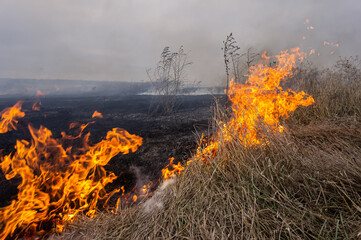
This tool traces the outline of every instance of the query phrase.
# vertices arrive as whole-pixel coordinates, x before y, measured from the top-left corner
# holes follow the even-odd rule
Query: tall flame
[[[271,57],[275,59],[277,64],[271,67],[269,64],[270,57],[265,54],[262,55],[263,60],[258,64],[249,69],[250,73],[245,84],[236,83],[232,80],[230,84],[229,94],[229,98],[232,104],[232,117],[226,122],[221,122],[219,132],[210,139],[206,147],[198,149],[197,154],[198,158],[205,160],[214,155],[219,150],[221,142],[228,142],[236,137],[242,141],[246,146],[256,145],[260,144],[260,136],[257,135],[258,131],[259,123],[262,122],[268,125],[271,131],[276,132],[283,132],[283,127],[280,123],[281,118],[285,119],[289,117],[289,113],[293,111],[299,106],[307,106],[314,103],[314,99],[303,91],[296,92],[289,89],[285,90],[280,85],[281,81],[292,77],[292,70],[297,61],[302,61],[306,54],[300,51],[299,48],[283,51],[278,55]]]
[[[0,209],[1,232],[0,239],[11,237],[15,232],[26,231],[38,231],[40,223],[53,222],[58,222],[58,231],[62,230],[63,222],[70,221],[81,211],[91,218],[96,214],[98,201],[106,204],[108,199],[115,191],[108,193],[103,188],[117,177],[113,173],[106,171],[103,167],[118,153],[126,154],[137,149],[142,143],[142,138],[131,134],[124,130],[115,128],[108,132],[105,139],[94,145],[88,144],[89,132],[84,138],[82,148],[76,149],[64,146],[63,139],[54,139],[50,130],[42,126],[38,130],[29,125],[29,130],[32,137],[31,143],[22,139],[17,141],[14,153],[1,157],[0,166],[8,180],[17,177],[21,177],[21,182],[18,188],[17,198],[7,206]]]
[[[5,133],[12,130],[16,130],[17,128],[15,124],[19,123],[18,122],[17,119],[22,118],[25,116],[25,113],[21,111],[22,104],[23,102],[22,101],[18,101],[13,107],[6,108],[2,111],[0,113],[1,117],[0,126],[0,134]]]
[[[282,51],[280,55],[275,56],[278,62],[275,67],[269,67],[266,62],[258,64],[250,69],[250,74],[245,84],[238,84],[231,81],[229,98],[232,103],[233,117],[226,125],[223,130],[227,132],[232,130],[237,132],[242,135],[249,145],[258,144],[260,143],[256,135],[257,125],[260,120],[267,124],[275,132],[282,132],[283,127],[279,123],[281,118],[288,118],[290,112],[293,112],[299,106],[307,106],[314,103],[313,98],[302,91],[297,93],[289,89],[285,90],[280,86],[281,81],[288,77],[292,77],[292,69],[297,60],[302,60],[305,55],[297,48],[286,51]]]

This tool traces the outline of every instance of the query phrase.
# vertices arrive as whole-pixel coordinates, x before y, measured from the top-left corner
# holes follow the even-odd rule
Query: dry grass
[[[356,58],[349,58],[347,59],[340,59],[333,68],[329,69],[320,70],[312,66],[303,67],[295,70],[295,77],[289,83],[291,88],[303,90],[313,96],[315,100],[314,107],[302,108],[295,111],[293,120],[297,119],[301,123],[308,123],[315,120],[327,120],[347,116],[361,116],[361,78],[360,61]]]
[[[310,79],[310,75],[297,76],[299,83],[313,95],[317,103],[316,107],[298,109],[288,121],[285,133],[276,135],[269,133],[266,128],[260,126],[260,134],[264,136],[262,145],[257,147],[247,147],[236,139],[230,143],[224,143],[212,161],[206,166],[199,161],[192,162],[176,181],[161,186],[149,204],[144,202],[134,207],[123,209],[117,215],[101,213],[94,219],[81,219],[70,226],[67,231],[60,235],[54,235],[52,239],[357,239],[361,237],[361,93],[360,78],[351,85],[331,74],[342,74],[337,72],[322,73],[322,80]],[[333,77],[326,78],[330,73]]]

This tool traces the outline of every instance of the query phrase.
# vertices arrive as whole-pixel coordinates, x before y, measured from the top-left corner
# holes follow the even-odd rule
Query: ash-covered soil
[[[136,184],[141,185],[152,181],[155,187],[161,175],[161,169],[166,166],[170,157],[175,157],[175,163],[186,161],[197,148],[197,134],[207,133],[209,124],[212,115],[211,107],[214,102],[214,96],[203,95],[201,96],[185,96],[179,97],[174,113],[168,116],[157,114],[150,114],[150,104],[157,104],[159,97],[151,96],[90,97],[75,98],[71,97],[52,97],[46,96],[39,99],[42,103],[40,111],[34,111],[30,109],[36,99],[24,99],[23,110],[27,115],[18,122],[18,131],[13,131],[0,135],[0,149],[2,149],[2,155],[12,152],[17,139],[31,140],[27,127],[30,123],[37,128],[42,125],[51,130],[54,137],[59,138],[62,131],[68,131],[70,122],[86,123],[95,120],[95,123],[88,126],[85,132],[91,132],[91,142],[96,143],[106,136],[106,132],[116,127],[124,129],[143,138],[143,144],[136,152],[125,155],[120,154],[112,159],[105,168],[120,177],[107,188],[118,188],[124,185],[126,190],[131,190]],[[16,186],[20,179],[7,181],[1,171],[0,176],[0,206],[6,206],[17,193]],[[0,110],[14,105],[19,99],[0,99]],[[92,119],[92,114],[96,110],[103,114],[103,118]]]

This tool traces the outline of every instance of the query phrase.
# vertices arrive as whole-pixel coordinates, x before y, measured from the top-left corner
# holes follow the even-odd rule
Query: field
[[[108,0],[52,1],[0,0],[0,240],[202,240],[361,240],[361,0],[247,1],[232,0],[218,1],[144,0],[130,1]]]
[[[257,129],[260,143],[251,147],[238,136],[229,141],[227,135],[219,137],[220,151],[215,151],[204,161],[209,145],[199,149],[202,154],[193,154],[192,160],[179,177],[164,182],[150,199],[133,207],[120,209],[118,214],[99,213],[94,219],[82,218],[71,225],[69,230],[58,236],[53,236],[54,239],[197,239],[361,239],[361,109],[360,72],[346,61],[341,61],[336,69],[320,71],[315,68],[297,70],[293,78],[286,83],[288,87],[305,91],[313,96],[315,104],[305,107],[300,107],[286,119],[281,121],[285,128],[281,135],[270,130],[270,126],[261,122]],[[212,127],[219,131],[228,115],[220,105],[213,113]]]
[[[146,184],[150,181],[154,182],[154,188],[158,186],[158,181],[161,176],[161,171],[168,163],[168,158],[175,157],[176,161],[185,162],[197,146],[196,132],[201,133],[208,130],[208,122],[211,116],[211,106],[215,97],[209,95],[199,96],[181,96],[177,102],[177,113],[171,116],[149,114],[150,108],[150,103],[156,104],[158,100],[156,96],[133,95],[124,97],[42,97],[41,111],[32,111],[32,105],[35,100],[31,98],[26,99],[23,106],[26,116],[19,122],[18,131],[11,131],[2,135],[0,142],[4,154],[13,151],[17,139],[30,140],[30,134],[26,126],[30,124],[37,128],[43,125],[52,131],[55,138],[60,138],[62,131],[69,132],[69,125],[73,122],[86,123],[96,121],[87,127],[86,131],[91,133],[90,138],[93,143],[97,142],[111,129],[117,127],[125,129],[129,132],[140,136],[144,139],[144,143],[136,152],[114,157],[106,166],[106,170],[114,172],[119,178],[108,186],[108,191],[123,186],[129,191],[133,189],[137,183],[141,185]],[[1,171],[0,198],[0,206],[6,206],[17,192],[18,179],[6,180]],[[0,104],[1,109],[14,105],[19,100],[2,98]],[[101,112],[104,117],[92,119],[92,115],[95,110]]]
[[[56,138],[73,122],[86,123],[93,120],[90,115],[97,109],[105,117],[97,120],[86,129],[91,133],[90,140],[96,142],[112,127],[121,127],[143,138],[143,144],[136,152],[114,157],[105,168],[120,177],[107,186],[107,191],[124,185],[127,192],[152,180],[151,193],[130,204],[122,204],[111,213],[99,208],[97,214],[92,218],[79,214],[73,221],[69,221],[64,232],[45,235],[51,239],[358,239],[361,235],[361,76],[360,71],[347,61],[341,62],[334,69],[321,71],[315,68],[296,68],[290,78],[286,76],[275,90],[259,85],[232,83],[230,93],[232,111],[226,108],[223,100],[219,101],[220,96],[192,96],[180,97],[178,106],[170,115],[152,114],[148,109],[155,97],[148,96],[130,96],[114,98],[52,98],[43,97],[41,111],[30,111],[31,101],[24,102],[26,116],[19,121],[18,131],[6,132],[1,141],[5,153],[9,152],[16,139],[29,137],[25,132],[26,125],[30,122],[36,127],[44,125],[53,131]],[[262,104],[255,109],[236,98],[247,96],[247,87],[258,87],[257,98],[266,101],[266,110],[273,104],[278,104],[278,114],[262,115]],[[169,157],[175,157],[184,167],[184,171],[168,179],[161,179],[161,170],[167,165]],[[2,179],[1,186],[3,207],[16,193],[16,179],[9,183]],[[285,106],[294,108],[292,101],[299,102],[294,111],[288,111],[281,115],[282,107],[275,99],[287,98]],[[4,107],[17,102],[8,99],[1,103]],[[273,68],[263,68],[259,71],[273,71]],[[244,125],[246,117],[253,120]],[[264,116],[279,121],[274,123]],[[280,66],[276,70],[288,69]],[[246,97],[246,101],[254,98]]]

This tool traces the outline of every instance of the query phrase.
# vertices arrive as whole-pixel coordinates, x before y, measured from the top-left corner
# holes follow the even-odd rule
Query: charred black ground
[[[91,133],[91,143],[97,143],[105,136],[108,131],[115,127],[122,128],[143,138],[143,144],[136,152],[125,155],[120,154],[112,159],[105,168],[120,177],[108,187],[110,190],[124,185],[126,190],[130,191],[136,184],[141,185],[152,181],[155,187],[161,174],[161,169],[165,167],[170,157],[175,157],[175,162],[187,160],[197,147],[197,133],[208,131],[209,121],[211,117],[211,106],[214,101],[214,96],[209,95],[195,96],[185,96],[179,97],[177,107],[172,115],[150,114],[150,104],[156,104],[160,97],[153,96],[136,96],[102,97],[51,97],[45,96],[40,99],[42,103],[40,111],[32,111],[31,107],[35,100],[34,98],[25,99],[23,106],[26,116],[18,122],[18,131],[13,131],[0,135],[0,148],[3,154],[12,152],[17,139],[31,140],[27,125],[31,124],[37,128],[42,124],[53,132],[54,137],[59,138],[62,131],[68,131],[70,122],[86,123],[95,120],[94,124],[89,125],[86,131]],[[1,171],[0,176],[0,206],[6,206],[12,198],[16,197],[18,180],[7,181]],[[0,99],[0,110],[14,105],[19,99]],[[95,110],[101,112],[105,118],[92,119],[92,115]]]

